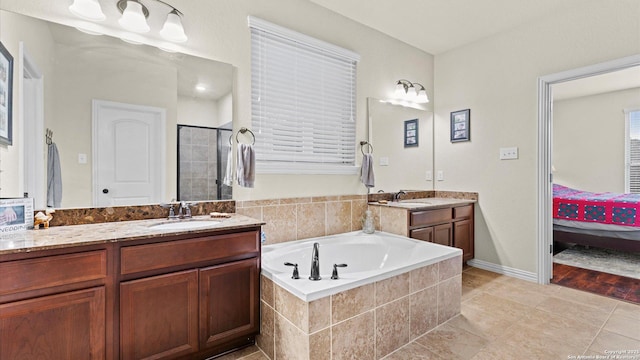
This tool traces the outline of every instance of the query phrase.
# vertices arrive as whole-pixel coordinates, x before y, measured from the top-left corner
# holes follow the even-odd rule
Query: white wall
[[[640,108],[640,88],[631,89],[558,101],[554,101],[553,124],[553,148],[554,182],[567,186],[593,192],[624,192],[625,120],[623,109]]]
[[[633,0],[589,0],[581,7],[547,17],[534,23],[524,24],[512,30],[436,56],[435,61],[435,170],[444,170],[444,181],[435,183],[436,189],[475,191],[480,192],[476,215],[475,253],[476,259],[531,272],[536,272],[537,148],[537,78],[549,74],[640,53],[640,2]],[[449,112],[471,108],[471,142],[449,143]],[[519,146],[519,160],[499,161],[499,147]]]
[[[366,97],[387,98],[394,92],[395,81],[401,78],[409,79],[425,85],[429,94],[433,94],[433,57],[428,54],[307,1],[291,0],[236,0],[232,1],[214,0],[177,0],[171,3],[185,14],[185,26],[189,39],[182,50],[187,53],[232,64],[236,67],[233,111],[235,131],[242,127],[251,128],[250,95],[251,78],[250,63],[250,33],[247,24],[247,16],[252,15],[354,51],[360,54],[362,59],[358,65],[357,110],[357,130],[356,141],[364,140],[366,135]],[[267,198],[366,193],[366,189],[359,181],[357,175],[343,176],[333,175],[327,176],[257,175],[254,189],[234,188],[234,199],[262,199]],[[76,21],[66,10],[67,6],[57,8],[48,0],[2,0],[2,8],[68,24]],[[112,2],[100,1],[108,14],[114,14]]]

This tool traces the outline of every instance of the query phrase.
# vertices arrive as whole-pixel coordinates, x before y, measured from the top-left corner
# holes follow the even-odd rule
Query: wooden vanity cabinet
[[[114,329],[106,317],[113,316],[112,305],[108,298],[112,288],[109,283],[108,248],[86,248],[78,247],[71,253],[62,253],[58,251],[44,251],[0,256],[0,359],[99,359],[112,358],[114,350],[107,347],[108,333]]]
[[[122,247],[120,268],[123,279],[120,284],[120,337],[121,359],[200,359],[244,345],[252,344],[259,331],[259,230],[231,234],[204,236],[169,242],[149,243]]]
[[[465,262],[474,258],[474,237],[473,214],[473,204],[447,208],[427,210],[421,210],[411,211],[409,215],[409,237],[422,240],[459,248],[463,250],[463,261]]]

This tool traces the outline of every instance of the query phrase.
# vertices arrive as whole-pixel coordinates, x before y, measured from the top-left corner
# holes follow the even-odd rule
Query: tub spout
[[[315,242],[313,246],[312,256],[311,263],[311,273],[309,277],[309,279],[314,281],[321,280],[319,266],[319,243]]]

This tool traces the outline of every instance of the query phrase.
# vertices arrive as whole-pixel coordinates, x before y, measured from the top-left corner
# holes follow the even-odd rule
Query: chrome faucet
[[[312,256],[311,263],[311,272],[309,278],[309,279],[314,281],[321,280],[319,266],[319,243],[315,242],[313,246]]]
[[[394,199],[395,201],[399,201],[400,200],[400,196],[402,195],[406,195],[406,192],[401,190],[400,191],[394,194]]]
[[[178,217],[183,219],[192,217],[190,207],[192,204],[182,201],[180,204],[179,212],[178,213]]]

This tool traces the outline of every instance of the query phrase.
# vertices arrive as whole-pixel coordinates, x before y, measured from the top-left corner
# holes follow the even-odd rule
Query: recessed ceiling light
[[[196,85],[195,89],[198,91],[202,92],[207,90],[207,87],[206,86],[202,84],[197,84],[199,85]]]

